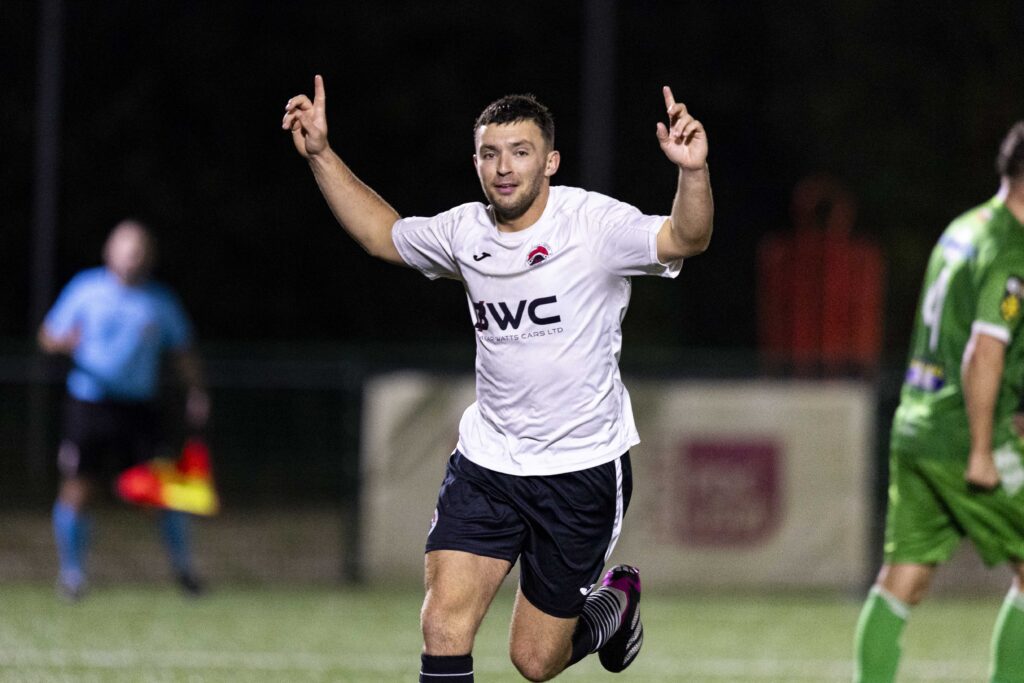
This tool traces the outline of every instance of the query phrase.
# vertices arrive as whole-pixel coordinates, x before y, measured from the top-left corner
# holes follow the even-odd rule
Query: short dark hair
[[[543,138],[550,148],[554,148],[555,129],[554,118],[549,109],[532,94],[523,94],[507,95],[493,102],[486,107],[477,118],[473,129],[474,137],[481,126],[493,124],[506,124],[524,121],[533,121],[539,128]]]
[[[999,176],[1018,180],[1024,180],[1024,119],[1014,124],[1010,129],[1003,141],[996,159],[996,168]]]

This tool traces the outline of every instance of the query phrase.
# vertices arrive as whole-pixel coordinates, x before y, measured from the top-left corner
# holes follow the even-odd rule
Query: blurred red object
[[[856,215],[856,203],[851,193],[836,180],[822,175],[803,179],[794,189],[793,204],[794,231],[788,233],[768,235],[761,243],[758,256],[759,285],[758,308],[759,345],[767,365],[779,369],[787,369],[798,375],[872,375],[877,371],[882,351],[882,312],[884,293],[885,262],[880,247],[869,239],[851,234]]]
[[[170,509],[201,515],[214,515],[219,509],[219,500],[214,487],[209,447],[205,442],[195,436],[187,440],[177,461],[158,458],[132,467],[121,473],[116,482],[116,493],[124,500],[132,504]]]

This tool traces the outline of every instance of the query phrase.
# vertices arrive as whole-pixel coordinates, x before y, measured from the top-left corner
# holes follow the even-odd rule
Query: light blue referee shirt
[[[166,350],[183,350],[190,345],[192,336],[191,325],[177,297],[166,287],[152,281],[128,287],[106,268],[97,267],[80,272],[65,287],[44,320],[46,332],[56,338],[65,337],[77,329],[81,339],[73,354],[74,367],[67,377],[68,393],[80,400],[94,402],[105,400],[128,401],[146,401],[156,398],[162,353]]]

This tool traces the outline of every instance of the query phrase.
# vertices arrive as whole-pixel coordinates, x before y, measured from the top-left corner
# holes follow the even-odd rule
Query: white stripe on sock
[[[892,594],[877,584],[871,588],[870,592],[878,595],[883,598],[893,613],[902,619],[907,620],[910,614],[910,605],[900,600]]]
[[[593,638],[592,652],[596,651],[607,642],[618,629],[621,619],[622,605],[616,593],[621,592],[607,587],[602,587],[586,598],[581,615],[581,619],[590,631]]]
[[[461,673],[426,673],[420,670],[420,676],[424,676],[433,678],[434,677],[440,678],[445,677],[461,677],[473,675],[474,672],[471,669],[470,671]]]
[[[1010,589],[1006,597],[1006,601],[1011,603],[1015,608],[1024,611],[1024,596],[1015,583]]]

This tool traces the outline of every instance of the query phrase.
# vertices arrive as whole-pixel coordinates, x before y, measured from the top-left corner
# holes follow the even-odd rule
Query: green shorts
[[[1012,560],[1024,560],[1024,469],[1019,441],[999,448],[994,454],[1001,477],[1001,487],[992,492],[980,492],[969,488],[964,478],[965,462],[959,460],[918,456],[894,449],[890,455],[890,480],[884,551],[886,563],[940,564],[949,559],[964,535],[971,539],[983,561],[989,566]]]

